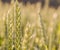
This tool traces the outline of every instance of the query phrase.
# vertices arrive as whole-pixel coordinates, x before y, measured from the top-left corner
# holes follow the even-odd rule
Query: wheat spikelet
[[[34,25],[31,24],[29,19],[27,19],[23,22],[27,22],[26,23],[24,26],[23,32],[24,34],[22,38],[23,38],[22,43],[22,50],[31,50],[35,48],[33,47],[34,45],[35,34],[33,33],[34,31]]]
[[[13,15],[11,13],[13,12],[11,10],[13,9],[10,9],[7,14],[6,21],[6,36],[7,34],[6,39],[7,40],[6,43],[7,47],[6,45],[6,50],[13,50],[12,46],[13,44],[13,28],[14,24]]]
[[[13,27],[13,20],[11,16],[8,16],[8,24],[7,29],[8,27],[8,34],[7,32],[8,36],[8,50],[12,50],[12,45],[13,43],[12,42],[13,38],[12,40],[13,29],[12,31]]]
[[[16,11],[15,9],[16,15],[15,19],[16,17],[15,21],[16,19],[15,23],[16,21],[15,25],[16,23],[15,28],[16,26],[15,30],[16,29],[15,33],[16,37],[15,42],[15,48],[16,50],[20,50],[21,48],[21,42],[20,44],[21,40],[21,30],[20,32],[21,28],[21,16],[20,7],[18,6],[18,2],[16,0],[16,6],[15,4]]]

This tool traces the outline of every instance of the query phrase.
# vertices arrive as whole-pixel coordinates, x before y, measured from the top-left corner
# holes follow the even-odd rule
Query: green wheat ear
[[[6,43],[5,46],[5,50],[13,50],[13,38],[14,34],[13,36],[14,30],[14,10],[13,12],[14,9],[14,5],[8,12],[5,19],[5,30],[6,28],[5,33],[6,42],[4,43]]]
[[[8,50],[12,50],[13,39],[12,34],[13,36],[13,25],[14,27],[13,22],[13,18],[10,13],[9,15],[8,13],[8,16],[7,21],[8,19],[7,24],[7,29],[8,41]]]
[[[15,42],[15,49],[17,50],[21,50],[21,15],[20,8],[18,4],[17,0],[16,0],[15,9],[16,14],[15,19],[15,31],[16,29],[15,33],[16,37]]]

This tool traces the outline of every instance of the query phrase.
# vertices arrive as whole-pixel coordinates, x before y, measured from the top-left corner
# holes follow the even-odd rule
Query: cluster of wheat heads
[[[38,21],[34,23],[33,22],[32,24],[30,19],[26,17],[25,19],[22,19],[21,14],[20,7],[17,1],[16,1],[10,10],[9,12],[8,10],[7,16],[5,20],[5,36],[6,40],[5,44],[6,42],[5,46],[5,50],[59,50],[60,48],[60,24],[56,23],[56,19],[58,18],[54,19],[53,19],[49,22],[51,22],[49,27],[46,33],[45,27],[46,28],[45,26],[44,28],[44,21],[42,20],[42,16],[38,15],[40,16],[36,18],[38,18]],[[58,26],[56,29],[56,24]],[[53,30],[48,30],[51,29]],[[39,25],[38,23],[39,21]],[[55,24],[52,24],[53,23]]]
[[[20,12],[20,8],[18,6],[17,0],[15,4],[14,2],[14,4],[10,10],[8,11],[7,16],[5,22],[5,27],[6,25],[5,30],[6,28],[5,32],[6,36],[5,34],[6,38],[6,43],[7,41],[5,48],[7,50],[14,50],[12,49],[20,50],[20,33],[21,35],[20,30],[20,17],[21,19]]]

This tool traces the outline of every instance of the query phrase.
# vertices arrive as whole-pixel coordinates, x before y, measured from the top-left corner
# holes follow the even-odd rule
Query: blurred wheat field
[[[28,1],[27,5],[23,5],[23,3],[17,3],[17,1],[10,4],[4,3],[6,4],[1,3],[1,0],[0,1],[0,50],[60,50],[60,7],[59,7],[56,9],[52,7],[50,8],[48,5],[48,1],[46,0],[46,4],[45,4],[44,8],[41,8],[41,3],[39,2],[35,3],[37,4],[33,4],[31,5]]]

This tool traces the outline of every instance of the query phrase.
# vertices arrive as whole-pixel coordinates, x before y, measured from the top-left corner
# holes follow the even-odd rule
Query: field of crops
[[[26,4],[28,5],[24,5],[21,3],[16,2],[18,1],[14,2],[13,3],[13,0],[11,4],[6,4],[8,3],[4,4],[0,2],[0,50],[60,50],[60,7],[59,7],[56,9],[52,7],[50,9],[46,3],[44,7],[45,8],[41,8],[41,4],[39,2],[35,4],[32,4],[32,5],[29,3]]]

